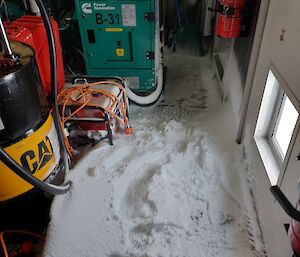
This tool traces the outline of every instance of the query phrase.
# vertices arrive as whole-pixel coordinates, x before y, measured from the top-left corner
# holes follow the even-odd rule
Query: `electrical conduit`
[[[142,106],[146,106],[151,105],[157,102],[162,92],[163,88],[163,66],[161,63],[157,71],[158,76],[157,77],[157,86],[155,91],[154,92],[147,96],[139,96],[136,94],[126,85],[126,93],[129,99],[135,103],[136,104]]]

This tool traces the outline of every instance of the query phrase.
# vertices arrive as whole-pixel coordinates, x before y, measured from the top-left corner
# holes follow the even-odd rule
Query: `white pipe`
[[[149,95],[147,96],[139,96],[136,94],[126,85],[126,92],[129,99],[139,105],[151,105],[155,103],[159,98],[161,94],[163,87],[163,66],[164,65],[160,64],[157,73],[157,86],[155,91]]]
[[[37,5],[35,0],[29,0],[30,7],[32,12],[37,16],[41,16],[40,11],[38,7],[38,5]]]

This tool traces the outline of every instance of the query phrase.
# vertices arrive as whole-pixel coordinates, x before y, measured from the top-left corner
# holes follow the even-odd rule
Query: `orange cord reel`
[[[57,99],[61,110],[61,125],[64,130],[69,122],[76,122],[83,131],[106,131],[111,145],[112,143],[112,134],[111,127],[114,123],[116,128],[122,128],[125,135],[133,134],[133,130],[129,124],[128,111],[128,102],[125,90],[122,84],[112,80],[107,80],[105,81],[100,81],[92,83],[78,84],[74,84],[70,87],[65,89],[60,92]],[[76,159],[69,139],[68,138],[68,133],[65,133],[65,144],[70,157],[74,160]]]

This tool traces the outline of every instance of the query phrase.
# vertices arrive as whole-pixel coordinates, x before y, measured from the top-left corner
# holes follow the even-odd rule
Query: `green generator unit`
[[[90,76],[118,76],[126,79],[129,83],[129,88],[138,93],[150,93],[155,90],[157,81],[157,67],[161,61],[161,49],[159,25],[159,0],[75,0],[76,6],[77,14],[81,36],[87,75]]]

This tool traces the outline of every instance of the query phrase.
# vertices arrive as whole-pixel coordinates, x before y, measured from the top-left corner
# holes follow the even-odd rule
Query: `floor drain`
[[[168,119],[173,119],[180,120],[190,118],[196,116],[200,114],[206,109],[206,105],[204,104],[202,105],[193,106],[177,105],[159,105],[155,108],[154,115],[157,117]]]

